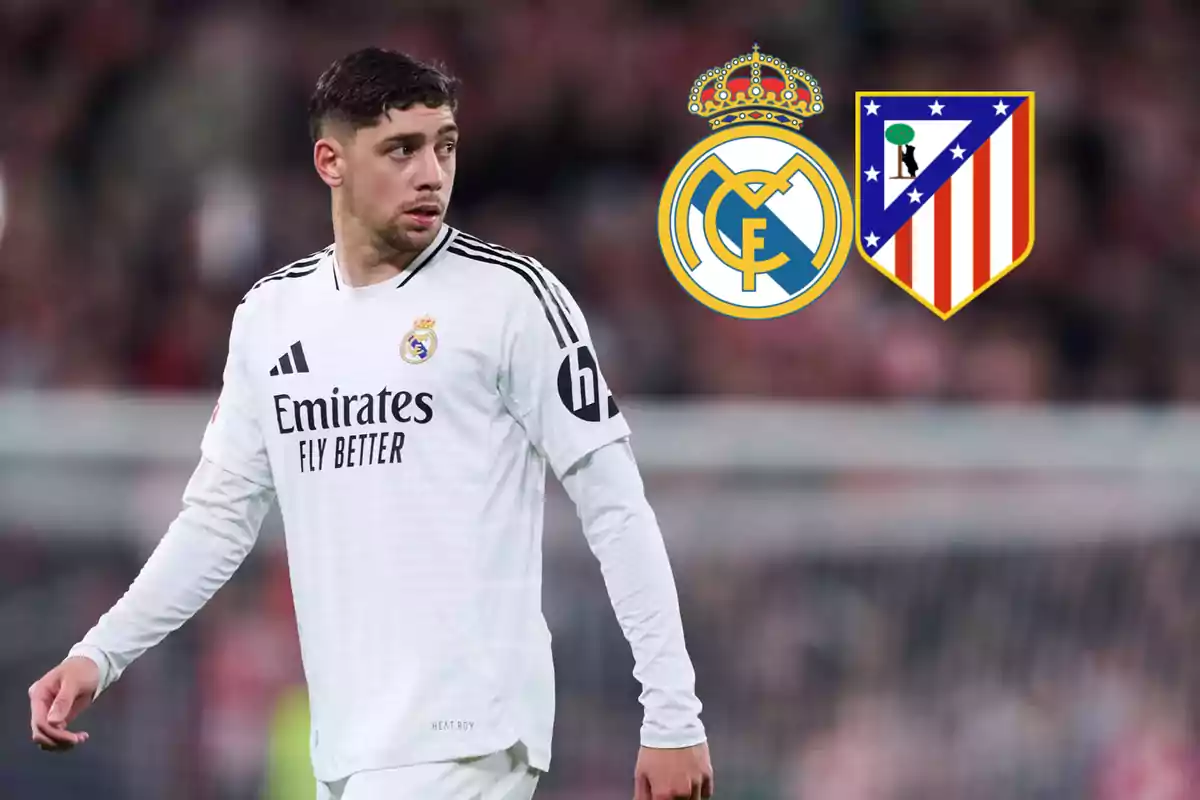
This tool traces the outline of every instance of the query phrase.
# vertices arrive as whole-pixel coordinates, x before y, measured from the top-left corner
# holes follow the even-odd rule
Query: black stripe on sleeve
[[[239,305],[245,302],[250,293],[264,285],[271,282],[285,279],[300,278],[312,274],[318,270],[318,267],[312,267],[306,270],[270,276],[262,279],[251,287],[239,303]]]
[[[332,245],[323,250],[312,254],[292,263],[261,278],[254,283],[240,301],[239,305],[245,302],[249,293],[272,281],[288,278],[302,277],[314,273],[319,267],[319,262],[333,250]]]
[[[510,270],[519,275],[531,288],[541,304],[546,317],[554,333],[560,348],[566,347],[565,341],[549,305],[538,284],[526,271],[506,261],[490,258],[468,250],[458,247],[457,243],[449,248],[450,252],[472,260],[494,264]]]
[[[473,236],[467,233],[462,233],[464,245],[476,245],[482,251],[490,253],[500,258],[507,258],[521,264],[528,266],[538,280],[554,302],[554,306],[563,317],[563,323],[570,334],[572,343],[578,341],[574,327],[571,327],[571,315],[566,312],[566,308],[560,300],[557,291],[552,291],[550,286],[542,272],[546,269],[527,256],[513,252],[508,248],[484,241],[478,236]]]
[[[530,258],[516,253],[503,247],[486,242],[463,232],[462,236],[472,241],[464,241],[464,245],[474,243],[481,249],[503,258],[507,258],[528,267],[550,296],[553,302],[562,318],[572,342],[577,342],[578,338],[571,324],[569,315],[557,292],[553,292],[543,273],[543,268],[539,266]]]
[[[262,279],[252,289],[267,283],[280,280],[303,277],[311,274],[317,271],[318,267],[311,267],[305,270],[295,271],[269,277]]]
[[[272,272],[262,278],[259,282],[265,279],[281,275],[290,271],[304,268],[318,263],[333,248],[329,247],[324,250],[313,253]]]
[[[579,339],[570,321],[570,316],[541,273],[541,269],[530,260],[517,254],[504,251],[500,248],[490,245],[464,233],[460,233],[460,244],[478,252],[500,260],[514,267],[518,267],[532,274],[550,298],[561,318],[569,339],[573,343],[577,343]]]

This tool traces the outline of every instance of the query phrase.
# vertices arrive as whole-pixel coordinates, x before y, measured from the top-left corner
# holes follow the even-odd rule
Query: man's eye
[[[389,155],[400,158],[407,157],[412,155],[412,148],[406,145],[398,145],[390,151]]]
[[[454,152],[457,148],[457,141],[447,141],[442,144],[442,148],[444,152],[449,153]]]

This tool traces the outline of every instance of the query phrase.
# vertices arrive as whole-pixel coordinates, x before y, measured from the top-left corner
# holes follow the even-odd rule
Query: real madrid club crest
[[[854,215],[848,186],[829,156],[799,132],[804,120],[824,111],[820,87],[811,75],[777,58],[760,53],[756,44],[751,52],[705,72],[696,80],[689,97],[688,111],[708,120],[713,133],[693,147],[674,168],[665,184],[659,206],[659,237],[665,258],[674,276],[688,293],[713,310],[738,318],[764,319],[782,316],[808,305],[828,289],[842,269],[854,240]]]
[[[405,335],[401,348],[401,355],[406,362],[414,364],[424,363],[432,357],[437,348],[437,337],[434,329],[435,319],[427,315],[415,320],[413,327]]]

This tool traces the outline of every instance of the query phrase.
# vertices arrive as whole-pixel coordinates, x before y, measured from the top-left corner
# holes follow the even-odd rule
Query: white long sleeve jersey
[[[524,741],[534,768],[549,769],[554,711],[554,678],[549,633],[541,609],[541,552],[546,464],[560,477],[575,503],[623,631],[631,645],[645,713],[640,739],[646,746],[681,747],[705,741],[670,565],[628,446],[629,429],[601,375],[582,313],[562,284],[537,262],[444,225],[436,240],[394,279],[360,288],[345,284],[332,246],[259,280],[235,311],[220,398],[202,440],[202,462],[184,494],[185,507],[125,595],[70,652],[99,662],[104,690],[140,654],[191,617],[236,569],[251,548],[274,494],[280,503],[312,718],[311,743],[315,776],[335,781],[356,771],[487,754]]]

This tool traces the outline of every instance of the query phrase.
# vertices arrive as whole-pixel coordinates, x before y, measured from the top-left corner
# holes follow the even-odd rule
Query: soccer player
[[[66,750],[88,739],[70,723],[141,654],[191,618],[232,575],[252,548],[271,502],[280,502],[312,720],[309,742],[321,800],[527,800],[550,763],[555,691],[550,636],[541,609],[541,547],[546,466],[559,478],[576,508],[635,662],[644,714],[634,780],[637,799],[711,797],[713,777],[672,571],[629,444],[630,431],[601,374],[584,318],[568,290],[539,262],[446,225],[459,137],[455,78],[403,54],[372,48],[346,56],[321,75],[309,107],[315,170],[331,191],[334,244],[258,280],[235,310],[221,395],[201,441],[201,459],[183,494],[183,508],[128,590],[56,667],[30,687],[32,737],[43,749]]]

